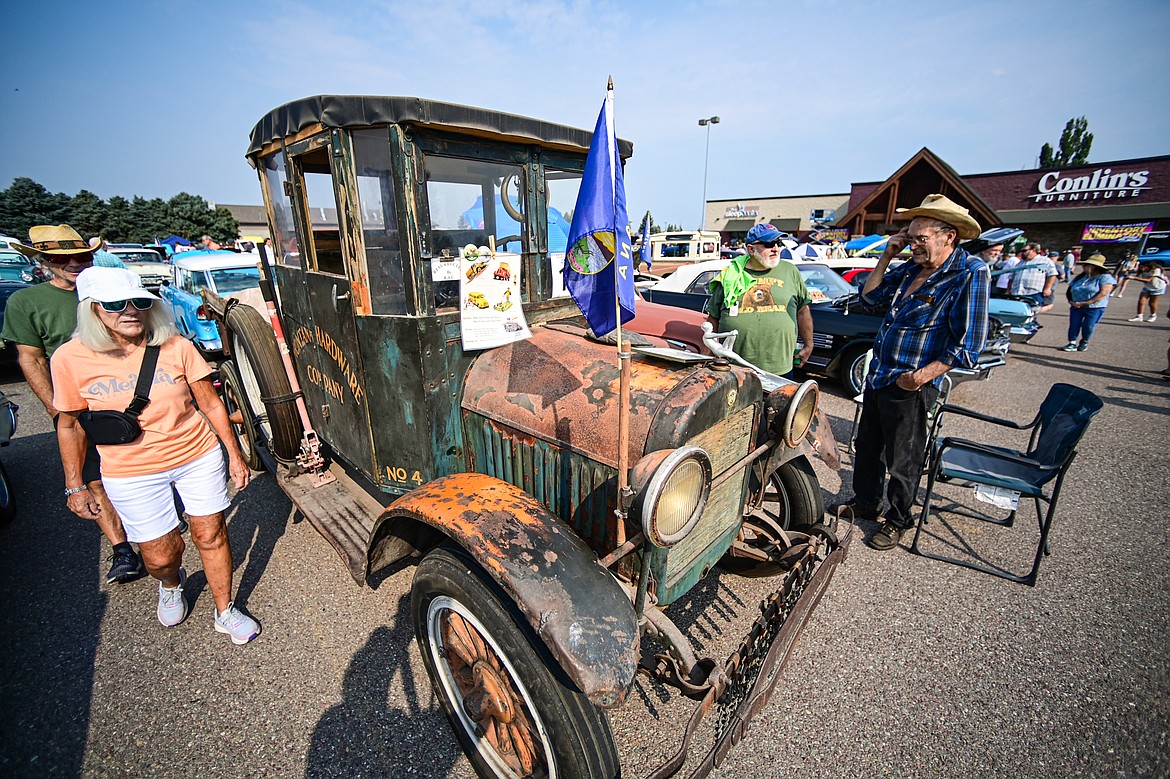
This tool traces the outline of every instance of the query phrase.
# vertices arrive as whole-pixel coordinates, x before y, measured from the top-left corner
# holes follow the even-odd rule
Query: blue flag
[[[592,139],[568,237],[564,275],[566,286],[594,333],[600,337],[618,328],[618,309],[620,305],[622,324],[633,318],[635,306],[634,272],[621,163],[617,153],[612,109],[613,97],[612,88],[607,93]]]
[[[648,270],[652,265],[652,253],[650,243],[650,218],[648,213],[643,231],[640,250],[641,256],[641,260],[646,263]]]

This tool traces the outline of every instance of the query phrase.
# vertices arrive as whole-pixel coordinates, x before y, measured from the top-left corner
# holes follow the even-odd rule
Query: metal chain
[[[811,579],[816,566],[807,563],[811,561],[806,558],[806,564],[802,565],[792,574],[792,579],[761,603],[762,617],[756,622],[734,657],[740,661],[731,671],[732,681],[726,692],[717,703],[716,738],[722,737],[739,709],[754,687],[764,659],[777,635],[790,615],[797,601]],[[779,663],[774,672],[779,673]]]

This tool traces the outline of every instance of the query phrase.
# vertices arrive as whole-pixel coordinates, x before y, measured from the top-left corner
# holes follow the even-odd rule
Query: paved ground
[[[1064,306],[1043,317],[1047,327],[988,382],[958,387],[953,401],[1020,420],[1028,420],[1051,383],[1064,380],[1094,390],[1107,403],[1081,447],[1037,588],[1028,588],[912,555],[906,548],[879,554],[857,543],[797,648],[779,691],[716,777],[801,777],[1165,776],[1170,774],[1170,584],[1166,560],[1170,555],[1170,383],[1160,380],[1170,326],[1127,323],[1133,301],[1114,302],[1088,353],[1063,354]],[[169,773],[200,777],[471,777],[433,698],[405,614],[412,569],[393,570],[370,588],[356,588],[330,547],[294,513],[270,476],[261,477],[238,498],[229,519],[240,599],[264,623],[265,633],[241,649],[211,630],[211,606],[196,554],[188,550],[189,589],[199,600],[183,626],[165,631],[154,621],[155,587],[150,580],[109,588],[101,581],[109,551],[95,528],[69,515],[60,496],[62,477],[48,420],[12,370],[0,372],[0,386],[23,406],[19,436],[2,454],[22,503],[15,524],[0,531],[0,642],[0,776],[134,777]],[[640,776],[674,749],[689,702],[640,681],[626,706],[612,717],[627,776]],[[733,648],[765,588],[720,574],[671,612],[704,653],[720,658]],[[1025,564],[1034,535],[1025,523],[1011,531],[957,526],[974,549],[1005,564]],[[850,401],[830,393],[825,402],[842,440],[852,414]],[[819,469],[830,497],[848,484],[849,459],[839,474]],[[947,430],[991,441],[995,433],[955,419]]]

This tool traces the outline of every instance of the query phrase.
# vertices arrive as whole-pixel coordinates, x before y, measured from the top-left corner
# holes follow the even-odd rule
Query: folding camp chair
[[[956,564],[1025,584],[1034,585],[1042,558],[1049,553],[1048,538],[1064,478],[1076,454],[1076,447],[1092,419],[1103,407],[1102,401],[1091,392],[1066,384],[1054,384],[1050,390],[1033,422],[1023,425],[947,404],[942,407],[943,413],[954,413],[1016,430],[1032,430],[1027,451],[1023,452],[947,436],[938,443],[930,460],[926,497],[916,528],[912,549],[923,556]],[[928,553],[919,547],[923,525],[927,523],[936,480],[985,488],[997,488],[1010,498],[1031,497],[1035,503],[1040,536],[1031,571],[1025,575],[1016,575],[1001,569],[969,560]],[[1013,505],[1008,516],[1002,519],[956,507],[949,512],[1008,527],[1014,524],[1017,508]],[[1047,504],[1047,511],[1042,511],[1041,500]],[[1045,489],[1051,484],[1051,493]]]

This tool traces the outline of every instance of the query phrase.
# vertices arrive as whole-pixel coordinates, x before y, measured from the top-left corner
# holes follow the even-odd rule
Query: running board
[[[383,505],[370,495],[347,474],[344,468],[335,462],[327,469],[336,479],[318,487],[319,480],[310,473],[291,475],[287,467],[280,467],[277,481],[297,508],[340,555],[357,584],[365,586],[368,563],[368,550],[374,524],[384,509]]]

